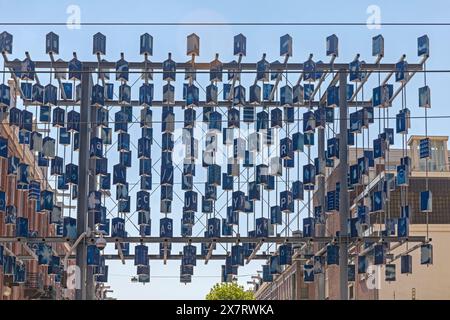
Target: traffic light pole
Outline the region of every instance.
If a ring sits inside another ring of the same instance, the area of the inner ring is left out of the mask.
[[[347,71],[344,69],[339,69],[339,129],[339,165],[338,176],[340,185],[339,204],[339,216],[340,220],[339,243],[340,248],[339,252],[340,292],[340,300],[348,300],[348,244],[347,240],[341,241],[342,237],[346,237],[348,233],[347,227],[349,212],[348,177],[347,179],[348,169],[348,150],[347,99],[346,93],[347,81]]]

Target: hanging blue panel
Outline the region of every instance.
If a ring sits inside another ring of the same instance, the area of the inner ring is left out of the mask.
[[[418,50],[417,53],[419,57],[423,57],[424,56],[428,57],[430,53],[429,43],[429,39],[427,35],[423,35],[417,39],[417,46]]]
[[[358,54],[358,56],[354,61],[350,62],[349,67],[350,72],[349,73],[349,81],[354,82],[362,81],[363,76],[363,72],[361,72],[361,68],[362,62],[361,62],[358,60],[359,56]]]
[[[371,212],[380,212],[384,210],[384,201],[383,192],[381,191],[376,191],[372,194],[371,199]]]
[[[16,264],[14,270],[13,279],[14,283],[22,283],[22,284],[26,282],[26,265],[22,263],[23,264],[18,263],[20,264]]]
[[[323,256],[313,256],[313,270],[314,274],[322,274],[324,271],[325,261],[325,257]]]
[[[116,80],[124,82],[129,80],[129,66],[128,62],[124,59],[123,53],[121,53],[121,59],[116,62],[116,67],[115,65],[116,73]]]
[[[237,244],[231,247],[231,265],[234,266],[244,266],[244,251],[242,246]]]
[[[28,225],[28,219],[24,217],[17,217],[16,220],[16,237],[28,237],[29,228]]]
[[[234,37],[234,51],[233,49],[234,55],[240,55],[245,56],[246,54],[246,37],[241,33],[235,36]]]
[[[269,72],[270,66],[269,62],[265,59],[267,55],[263,54],[263,56],[261,60],[256,63],[256,81],[262,81],[264,82],[269,81]]]
[[[185,245],[183,248],[183,252],[182,265],[189,266],[196,266],[196,258],[197,247],[193,245]]]
[[[336,107],[339,105],[339,87],[335,86],[329,86],[327,89],[327,107],[335,108]]]
[[[16,257],[14,256],[4,256],[3,259],[3,275],[13,275],[14,271],[14,267],[16,264]]]
[[[43,86],[36,83],[37,84],[33,84],[32,91],[32,98],[31,100],[32,104],[41,105],[44,103],[44,88]]]
[[[294,204],[292,192],[288,190],[287,190],[280,192],[280,207],[283,212],[294,212]]]
[[[309,111],[303,114],[303,132],[306,133],[313,133],[314,131],[316,126],[316,122],[314,112],[310,111]]]
[[[399,133],[403,134],[407,134],[410,127],[410,113],[409,109],[405,108],[405,109],[400,110],[398,114],[396,116],[396,132]]]
[[[57,103],[57,87],[56,87],[53,85],[49,84],[44,87],[44,104],[52,106],[55,106]]]
[[[221,229],[220,228],[220,219],[216,218],[209,218],[208,221],[207,227],[208,225],[207,233],[207,237],[210,238],[219,238]]]
[[[326,246],[327,264],[328,265],[339,265],[339,247],[338,245],[330,244]]]
[[[399,219],[398,217],[397,232],[397,236],[400,238],[408,237],[409,235],[409,218],[405,217],[400,217]]]
[[[303,166],[303,182],[304,186],[311,186],[315,184],[315,166],[312,164],[308,164]]]
[[[385,267],[385,281],[389,282],[394,281],[396,281],[396,265],[394,264],[386,264]]]
[[[404,165],[401,165],[397,166],[396,185],[399,186],[408,186],[409,184],[408,174],[408,170],[406,166]]]
[[[168,59],[163,62],[163,80],[166,81],[175,81],[176,79],[176,65],[175,61],[172,60],[172,55],[170,52],[169,55]]]
[[[140,190],[142,191],[138,191],[136,197],[137,198],[136,203],[136,211],[150,211],[150,193],[146,191]]]
[[[20,79],[28,81],[26,80],[34,81],[35,77],[35,64],[29,57],[25,58],[21,64],[20,73]]]
[[[184,206],[184,210],[187,212],[197,212],[198,208],[198,196],[196,192],[194,191],[187,191],[186,193],[185,191]]]
[[[421,191],[420,194],[420,211],[425,213],[432,212],[432,195],[431,191],[427,190],[429,191]]]
[[[142,54],[152,56],[153,54],[153,37],[147,33],[145,33],[140,36],[140,52],[141,56]]]
[[[292,137],[293,143],[293,151],[298,152],[303,152],[304,150],[304,135],[300,132],[295,132]]]
[[[32,131],[33,131],[33,113],[29,111],[25,110],[23,110],[22,113],[22,121],[19,126],[19,128],[29,133]]]
[[[355,266],[356,267],[354,264],[350,264],[349,266],[348,264],[348,281],[351,282],[355,282],[356,274]]]
[[[315,235],[315,222],[314,218],[310,217],[308,217],[303,219],[303,236],[306,237],[314,237]]]
[[[292,245],[290,244],[283,244],[279,246],[279,264],[282,265],[288,265],[292,264]]]
[[[279,256],[277,255],[273,255],[269,257],[270,263],[270,274],[279,274],[282,272],[281,267],[279,263]]]
[[[124,199],[121,199],[118,201],[117,210],[120,213],[129,213],[130,211],[130,203],[131,197],[129,196]]]
[[[374,246],[374,264],[377,265],[381,265],[385,264],[386,260],[385,249],[385,245],[383,244],[378,244]]]
[[[233,225],[238,225],[239,223],[239,212],[233,210],[231,206],[228,206],[227,209],[227,219],[226,219],[228,224]]]
[[[170,218],[165,217],[160,219],[160,237],[165,238],[172,238],[173,236],[173,220]]]
[[[217,187],[213,185],[209,184],[206,181],[205,186],[205,198],[206,200],[215,201],[217,200]]]
[[[288,106],[293,104],[293,91],[292,87],[286,85],[280,88],[280,105],[283,106]]]
[[[292,184],[292,192],[293,200],[304,200],[304,189],[303,182],[298,180],[299,181],[294,181]]]
[[[256,219],[256,231],[255,236],[258,238],[265,238],[269,236],[269,228],[268,219],[263,217]]]
[[[395,70],[396,68],[395,75],[395,81],[398,82],[406,82],[408,78],[409,73],[408,72],[408,63],[404,60],[402,60],[395,64]]]
[[[36,254],[38,257],[38,265],[49,265],[51,262],[52,254],[52,250],[51,246],[44,243],[39,243],[37,247]]]
[[[93,54],[96,55],[105,55],[106,53],[106,36],[99,32],[93,36]]]
[[[125,184],[127,180],[126,177],[126,167],[120,164],[116,164],[113,168],[113,183],[114,185],[119,184]]]
[[[334,33],[326,38],[326,55],[329,56],[338,56],[338,38]]]
[[[52,211],[53,207],[53,192],[47,190],[43,190],[42,192],[41,190],[40,203],[40,209],[43,210],[48,211]]]
[[[8,158],[8,139],[6,139],[2,137],[0,137],[0,157],[5,159]]]
[[[431,157],[431,150],[430,139],[428,138],[424,138],[426,139],[421,139],[419,143],[419,151],[420,159],[429,158]]]
[[[95,244],[91,245],[88,245],[87,248],[87,265],[90,266],[98,266],[100,263],[100,251]]]
[[[412,256],[410,255],[402,255],[401,258],[401,273],[404,274],[411,274],[412,272]]]
[[[233,234],[233,225],[227,223],[227,219],[223,218],[222,219],[222,235],[225,236],[232,236]]]
[[[102,267],[102,274],[96,275],[95,277],[95,281],[98,282],[104,283],[108,282],[108,270],[109,266],[105,265],[106,266]]]
[[[8,54],[12,54],[12,50],[13,36],[7,32],[5,31],[0,34],[0,51],[3,53]]]
[[[22,110],[19,109],[15,107],[14,107],[9,110],[9,124],[14,127],[18,127],[21,126],[22,122]]]
[[[97,191],[90,191],[88,197],[88,211],[100,211],[101,203],[101,199],[102,195],[101,192]]]
[[[304,265],[303,268],[304,272],[304,276],[303,279],[304,283],[313,283],[314,281],[314,266],[312,265]]]
[[[286,138],[281,139],[280,144],[280,158],[282,159],[289,160],[294,158],[294,153],[292,140],[288,137],[284,137]]]
[[[112,226],[111,235],[112,237],[123,238],[125,237],[125,220],[122,218],[116,217],[112,219]]]
[[[384,39],[382,35],[377,35],[372,38],[372,55],[375,56],[384,56]]]
[[[270,212],[270,216],[271,224],[273,225],[278,224],[276,225],[281,225],[282,223],[282,214],[281,207],[277,205],[276,206],[272,206]]]
[[[308,60],[304,62],[303,69],[303,80],[306,81],[315,81],[316,79],[317,72],[316,71],[316,64],[312,59],[312,54]],[[309,96],[307,99],[305,95],[305,100],[309,100]],[[305,91],[306,89],[306,84],[305,86]]]
[[[9,86],[8,86],[4,84],[0,84],[0,106],[3,107],[9,107],[10,105],[10,90]]]
[[[134,265],[137,266],[146,266],[149,264],[148,251],[148,247],[145,245],[142,244],[135,246],[135,254]]]
[[[273,276],[270,272],[270,266],[268,265],[263,265],[262,268],[262,278],[263,282],[272,282],[273,280]]]
[[[368,263],[367,258],[367,256],[363,255],[359,255],[358,258],[358,274],[363,274],[367,272]]]
[[[304,87],[300,84],[293,86],[293,98],[292,103],[297,105],[302,104],[303,104],[304,100]]]
[[[64,217],[63,220],[63,237],[70,239],[76,239],[77,235],[76,224],[76,219],[74,218],[68,217]]]
[[[150,226],[151,224],[150,212],[148,211],[140,211],[142,212],[138,212],[138,225],[143,226]]]
[[[232,205],[233,211],[237,211],[241,212],[245,211],[245,193],[241,191],[234,191],[232,194]]]
[[[421,265],[429,265],[433,264],[433,248],[432,244],[426,243],[428,244],[422,244],[420,253],[421,255],[420,261]]]

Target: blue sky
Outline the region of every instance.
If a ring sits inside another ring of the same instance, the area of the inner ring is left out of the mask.
[[[385,37],[385,62],[395,62],[405,53],[410,63],[417,62],[417,37],[428,33],[431,46],[431,57],[427,65],[427,69],[450,69],[448,57],[450,46],[448,39],[450,26],[384,26],[380,29],[370,30],[365,26],[285,26],[281,27],[251,26],[83,26],[78,30],[70,30],[63,26],[1,26],[14,35],[13,54],[11,58],[24,59],[24,51],[29,51],[34,60],[49,59],[45,54],[45,34],[54,30],[60,37],[60,58],[68,61],[75,50],[80,60],[94,60],[92,53],[92,35],[99,31],[107,36],[106,60],[115,61],[120,58],[120,52],[124,52],[127,61],[142,61],[139,51],[139,36],[146,31],[154,38],[154,54],[150,61],[165,61],[168,52],[172,52],[174,61],[183,62],[188,60],[186,53],[186,36],[194,32],[200,36],[200,61],[212,61],[216,52],[224,63],[232,60],[233,36],[242,32],[247,38],[247,55],[243,61],[258,61],[265,52],[269,62],[279,59],[279,37],[288,32],[293,38],[293,56],[290,61],[303,62],[313,52],[315,60],[329,60],[325,55],[325,38],[334,32],[339,36],[340,54],[337,62],[350,62],[358,52],[367,63],[375,60],[371,55],[371,38],[380,33]],[[80,6],[82,22],[288,22],[365,22],[368,18],[367,7],[376,4],[381,9],[381,22],[448,22],[449,1],[439,1],[290,1],[279,2],[261,0],[257,1],[98,1],[18,1],[0,0],[0,11],[5,22],[25,21],[30,22],[64,22],[68,19],[67,6],[74,5]],[[110,262],[110,284],[114,292],[113,296],[122,299],[202,299],[212,285],[220,280],[220,262],[210,262],[206,267],[200,262],[196,269],[192,284],[179,284],[179,262],[170,262],[166,267],[159,261],[151,261],[151,284],[131,284],[130,277],[136,272],[130,261],[124,267],[118,262]],[[432,92],[432,108],[428,115],[450,115],[447,109],[448,97],[446,90],[450,79],[450,73],[429,74],[428,82]],[[407,105],[415,116],[424,114],[417,106],[417,88],[423,85],[423,76],[419,74],[412,80],[407,93]],[[447,119],[432,119],[429,124],[429,134],[448,135]],[[239,281],[244,285],[260,266],[260,262],[254,262],[239,270]],[[412,121],[412,134],[424,134],[423,119]],[[156,100],[162,93],[160,75],[155,75],[155,90]],[[154,236],[157,232],[157,221],[160,217],[156,210],[152,212]],[[176,85],[176,96],[180,97],[183,80],[179,79]],[[110,168],[117,162],[117,156],[111,155]],[[153,199],[155,206],[159,206],[158,191]],[[173,213],[175,220],[179,220],[182,214],[178,211]],[[399,102],[393,108],[398,111]]]

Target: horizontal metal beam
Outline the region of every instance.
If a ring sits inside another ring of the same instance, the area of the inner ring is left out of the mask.
[[[143,62],[128,62],[129,70],[162,70],[163,62]],[[361,71],[391,71],[395,70],[395,63],[382,63],[378,64],[374,63],[366,63],[361,65]],[[316,71],[335,71],[340,70],[349,71],[349,63],[316,63]],[[302,72],[304,68],[304,63],[287,63],[285,64],[270,64],[270,70],[285,70]],[[237,63],[222,63],[223,70],[249,70],[256,71],[256,63],[240,63],[238,67]],[[68,68],[68,61],[56,61],[53,63],[50,61],[34,61],[36,68],[56,68],[61,69]],[[108,71],[103,69],[115,69],[117,63],[113,62],[106,62],[90,61],[92,62],[82,61],[83,66],[92,69],[100,68],[107,72]],[[196,62],[194,66],[194,70],[210,70],[212,64],[208,62]],[[5,68],[21,68],[21,61],[5,61]],[[192,62],[187,62],[185,63],[176,63],[176,69],[179,70],[192,69]],[[421,71],[423,69],[421,64],[408,64],[408,71]]]
[[[222,254],[213,254],[208,260],[225,260],[228,255]],[[119,260],[123,259],[119,256],[114,254],[104,254],[103,257],[107,260]],[[259,254],[254,256],[252,260],[265,260],[269,259],[270,255],[262,253],[264,254]],[[166,259],[169,260],[181,260],[183,256],[182,254],[169,254]],[[28,255],[17,255],[16,258],[23,261],[33,260],[33,257]],[[157,254],[149,254],[148,256],[150,260],[162,260],[164,259],[161,255]],[[125,260],[134,260],[135,255],[124,255],[123,258]],[[205,260],[207,256],[203,255],[196,255],[196,260]],[[75,259],[74,254],[67,259]]]
[[[213,241],[216,243],[256,243],[260,242],[267,243],[297,243],[318,242],[322,243],[339,242],[373,242],[377,241],[386,242],[398,242],[402,241],[411,242],[423,242],[432,240],[422,236],[413,236],[405,238],[400,238],[393,236],[384,237],[372,236],[354,238],[346,237],[314,237],[310,238],[306,237],[268,237],[264,238],[244,237],[228,237],[216,238],[194,237],[175,237],[171,238],[153,237],[129,237],[125,238],[103,237],[109,243],[168,243],[179,243],[183,244],[190,243],[209,243]],[[70,239],[61,237],[35,237],[31,238],[9,237],[0,237],[0,243],[24,243],[39,243],[43,242],[50,243],[69,243],[75,241]],[[96,238],[87,238],[88,243],[95,244]]]
[[[161,107],[165,106],[178,107],[186,107],[186,100],[177,100],[172,104],[168,104],[162,101],[152,101],[152,107]],[[106,106],[124,106],[141,107],[138,100],[133,100],[128,104],[119,103],[119,100],[106,100],[105,103]],[[217,103],[211,104],[206,103],[206,101],[199,101],[198,107],[210,106],[211,107],[230,107],[232,103],[229,101],[218,101]],[[249,103],[244,106],[252,107],[280,107],[280,101],[272,101],[270,102],[262,102],[257,105],[253,105]],[[347,103],[349,107],[368,107],[372,106],[372,101],[364,101],[356,102],[352,101]],[[315,107],[319,106],[319,101],[306,101],[301,104],[294,104],[290,106],[295,107],[300,107],[309,108],[310,106]],[[80,103],[73,100],[58,100],[57,105],[60,106],[69,106],[80,105]],[[36,106],[33,104],[28,100],[23,100],[23,106]]]
[[[213,254],[207,259],[212,260],[225,260],[227,256],[228,255],[222,254]],[[181,260],[183,256],[182,254],[171,254],[167,256],[167,260]],[[267,260],[270,256],[269,254],[259,254],[252,258],[254,259],[263,260]],[[120,258],[116,255],[112,255],[106,254],[107,255],[102,255],[104,256],[106,260],[117,260]],[[162,260],[163,258],[159,255],[151,254],[153,255],[148,255],[149,259],[152,260]],[[206,260],[207,256],[203,255],[196,255],[196,259],[199,260]],[[126,260],[134,260],[134,255],[128,255],[124,256],[125,261]]]

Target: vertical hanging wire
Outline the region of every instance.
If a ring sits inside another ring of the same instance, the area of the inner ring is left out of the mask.
[[[250,213],[246,212],[246,231],[247,231],[246,235],[248,236],[249,232],[249,214]],[[247,184],[249,181],[249,166],[247,166],[246,169],[246,176]],[[248,121],[247,126],[247,136],[249,136],[250,127],[250,123]],[[249,163],[250,161],[250,153],[251,151],[249,149]],[[245,154],[244,156],[244,162],[245,160]]]
[[[71,182],[69,185],[69,218],[71,218],[72,206],[72,195],[74,186]],[[70,134],[70,138],[72,147],[69,149],[71,149],[70,158],[70,162],[73,163],[74,146],[75,136],[75,131]],[[77,95],[76,94],[76,80],[77,79],[73,78],[73,94]],[[75,111],[75,103],[72,107],[72,111]],[[106,154],[107,150],[105,150],[105,156],[106,158]],[[78,165],[79,167],[79,162]]]
[[[427,108],[429,107],[425,106],[424,114],[425,130],[425,138],[428,139],[428,112]],[[429,177],[428,173],[429,169],[428,167],[429,163],[429,156],[425,158],[426,166],[426,181],[425,179],[426,187],[426,191],[430,191],[429,188]],[[429,238],[429,213],[427,209],[426,216],[426,228],[427,242]],[[426,87],[427,83],[426,60],[424,63],[424,73],[423,71],[424,77],[424,84]],[[431,149],[430,147],[429,145],[429,149]],[[429,140],[428,143],[430,144]]]
[[[308,217],[311,218],[311,186],[308,186]],[[309,141],[308,143],[308,164],[312,163],[311,162],[311,145]],[[309,103],[309,112],[313,111],[312,110],[312,105],[311,96],[308,97]],[[311,87],[311,79],[309,79],[309,84]],[[311,133],[304,133],[309,135]]]
[[[300,230],[300,206],[300,201],[298,198],[297,203],[297,219],[296,217],[297,230]],[[300,152],[299,149],[297,153],[296,151],[297,161],[297,181],[300,181]],[[297,133],[301,132],[300,131],[300,109],[298,106],[297,111]]]

